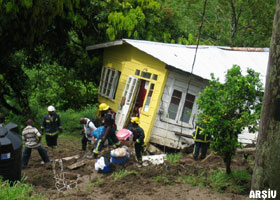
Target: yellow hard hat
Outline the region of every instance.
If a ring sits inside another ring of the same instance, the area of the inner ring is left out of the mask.
[[[105,111],[109,109],[110,108],[109,105],[108,105],[105,103],[101,103],[99,106],[99,111]]]
[[[140,122],[139,117],[132,117],[131,120],[132,123],[136,123],[139,124]]]

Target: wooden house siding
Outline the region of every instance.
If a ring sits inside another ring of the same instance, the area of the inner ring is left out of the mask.
[[[168,109],[174,88],[180,88],[195,96],[195,100],[198,100],[199,94],[205,87],[208,83],[208,81],[201,79],[196,78],[198,77],[192,76],[190,84],[188,87],[189,81],[189,74],[185,73],[180,73],[171,70],[169,73],[165,88],[163,95],[161,99],[161,104],[156,117],[150,140],[150,142],[154,143],[159,144],[173,148],[177,148],[181,149],[185,147],[190,146],[193,142],[191,135],[194,129],[193,125],[195,121],[197,111],[198,111],[196,103],[194,103],[191,116],[189,123],[183,123],[168,119]],[[178,134],[183,134],[184,136],[178,136]],[[189,137],[185,137],[186,135]]]
[[[104,49],[103,60],[103,66],[117,70],[121,72],[114,100],[109,99],[100,95],[98,98],[99,102],[103,102],[108,104],[113,110],[117,112],[122,98],[123,91],[125,87],[128,77],[131,75],[140,79],[147,80],[150,82],[145,99],[144,104],[145,105],[148,93],[151,83],[155,84],[148,111],[146,113],[142,108],[142,112],[140,116],[140,126],[144,129],[145,135],[145,140],[146,144],[149,141],[154,122],[155,121],[156,113],[159,107],[161,98],[167,78],[168,71],[165,67],[164,63],[145,53],[127,44],[120,46],[115,46]],[[148,79],[135,75],[136,68],[141,71],[145,71],[157,75],[157,80]]]

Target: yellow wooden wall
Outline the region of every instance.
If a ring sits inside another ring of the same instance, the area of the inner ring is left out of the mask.
[[[152,130],[157,113],[160,105],[161,99],[164,89],[167,78],[168,72],[165,68],[165,63],[164,63],[145,53],[128,44],[122,44],[124,45],[106,48],[104,49],[103,62],[103,66],[113,68],[121,72],[121,75],[119,80],[118,87],[116,93],[115,100],[113,101],[107,98],[100,96],[100,94],[98,98],[99,102],[106,103],[116,112],[120,103],[122,95],[128,76],[132,75],[139,78],[141,77],[135,76],[135,70],[138,69],[141,71],[146,68],[147,72],[158,75],[158,79],[156,81],[149,79],[150,83],[154,83],[155,85],[148,112],[141,111],[140,120],[140,126],[144,129],[145,135],[145,144],[149,141]],[[149,89],[148,87],[147,94],[148,94]]]

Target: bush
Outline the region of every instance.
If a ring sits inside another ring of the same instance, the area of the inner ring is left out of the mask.
[[[26,183],[18,181],[12,184],[8,181],[4,181],[0,179],[0,199],[3,200],[26,200],[24,199],[33,200],[41,200],[45,199],[44,197],[37,195],[33,194],[33,187],[30,185]]]
[[[210,184],[216,191],[223,192],[225,191],[240,194],[246,193],[250,188],[251,176],[248,171],[239,170],[233,171],[232,172],[232,173],[228,175],[225,171],[226,170],[216,170],[211,173],[211,174],[209,178]]]
[[[66,110],[68,111],[57,113],[60,114],[63,131],[63,133],[70,134],[68,133],[78,132],[83,127],[79,124],[79,120],[81,117],[94,118],[96,117],[97,106],[95,105],[91,105],[93,106],[88,106],[83,109],[84,110],[79,111],[75,111],[71,109]]]
[[[174,164],[179,163],[180,158],[182,157],[182,153],[180,152],[181,153],[173,154],[167,154],[167,161],[170,163]]]

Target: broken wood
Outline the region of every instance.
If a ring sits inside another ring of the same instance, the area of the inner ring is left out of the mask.
[[[211,158],[212,157],[216,156],[217,153],[212,151],[211,152],[207,157],[206,155],[206,159],[205,157],[201,162],[205,162]]]
[[[150,143],[149,144],[147,147],[147,151],[153,154],[162,154],[163,152],[158,148]]]
[[[248,147],[250,148],[237,149],[237,153],[252,153],[256,151],[256,147]]]
[[[76,156],[73,156],[62,158],[63,161],[68,161],[74,159],[78,159],[79,157],[79,155],[74,155]],[[59,162],[60,159],[55,159],[56,162]]]
[[[69,166],[67,166],[67,168],[72,170],[82,166],[85,165],[85,161],[83,160],[78,162],[77,162]]]
[[[175,135],[184,137],[193,139],[193,136],[191,135],[179,132],[175,132]]]

